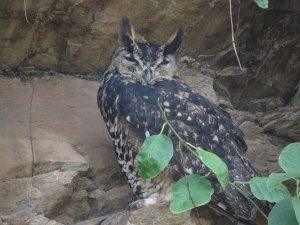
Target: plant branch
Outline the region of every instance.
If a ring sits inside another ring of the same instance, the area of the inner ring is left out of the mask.
[[[157,103],[162,114],[165,121],[165,122],[172,131],[180,141],[184,143],[185,142],[179,135],[170,123],[166,116],[164,111],[159,101],[159,99],[157,99]]]
[[[160,135],[163,133],[164,129],[167,124],[165,123],[164,123],[161,130],[159,134]]]
[[[235,183],[229,182],[230,185],[236,190],[251,203],[261,214],[267,221],[268,219],[268,217],[267,216],[257,204],[243,192],[244,191],[240,189]]]
[[[249,184],[249,182],[236,181],[235,182],[235,183],[242,184]]]
[[[192,144],[187,142],[186,144],[190,147],[196,150],[200,147],[197,147],[193,145]]]
[[[240,14],[241,3],[240,0],[238,0],[239,7],[238,8],[238,14],[237,18],[238,16],[237,21],[236,30],[239,30]]]
[[[199,157],[191,147],[191,146],[195,149],[196,149],[198,148],[194,146],[182,139],[180,136],[171,124],[168,119],[159,101],[159,99],[157,99],[157,103],[160,110],[167,125],[175,135],[181,143],[183,143],[186,148],[197,157],[199,158]]]
[[[199,156],[190,148],[190,147],[186,141],[182,139],[175,129],[173,127],[169,121],[159,101],[159,99],[157,99],[157,103],[165,121],[165,122],[160,133],[160,135],[163,131],[166,124],[172,131],[179,140],[180,142],[184,144],[184,146],[188,149],[197,157]],[[189,196],[192,203],[194,207],[195,209],[196,207],[196,205],[191,195],[190,191],[189,184],[186,179],[186,186],[189,193]],[[182,157],[182,152],[180,148],[180,153]],[[193,147],[195,148],[194,145]],[[184,172],[185,174],[185,171]]]
[[[29,21],[27,15],[26,1],[27,0],[24,0],[24,13],[25,19],[27,23],[28,25],[29,23]]]
[[[232,45],[234,50],[238,63],[240,70],[242,70],[242,68],[238,54],[236,48],[234,34],[234,28],[232,16],[232,5],[231,0],[229,0],[230,16],[231,25],[231,29]]]

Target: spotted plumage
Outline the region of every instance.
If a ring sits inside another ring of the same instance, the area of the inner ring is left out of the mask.
[[[217,192],[220,188],[219,184],[213,174],[196,158],[179,143],[170,130],[166,129],[165,134],[170,136],[174,144],[175,152],[168,167],[161,175],[149,181],[144,181],[140,178],[138,173],[136,156],[142,143],[148,136],[159,133],[164,122],[157,103],[158,98],[169,120],[173,126],[184,139],[194,145],[215,153],[222,158],[229,168],[230,181],[247,181],[257,174],[243,155],[247,149],[241,130],[232,121],[229,114],[203,97],[180,79],[174,56],[175,52],[181,43],[182,31],[178,30],[167,43],[162,46],[135,42],[134,33],[128,19],[122,19],[122,39],[124,46],[116,50],[110,66],[106,72],[103,81],[100,86],[97,97],[98,105],[111,137],[119,163],[135,195],[141,199],[149,199],[144,203],[169,200],[169,191],[173,182],[188,174],[195,173],[208,176]],[[239,218],[250,220],[255,214],[255,209],[235,190],[228,188],[222,193],[214,195],[211,206]],[[243,184],[237,184],[246,194],[250,196],[249,186]]]

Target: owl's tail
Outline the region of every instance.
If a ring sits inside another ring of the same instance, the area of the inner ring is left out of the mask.
[[[236,221],[244,225],[257,225],[257,224],[251,221],[243,219],[243,218],[238,217],[235,215],[223,209],[215,204],[210,202],[210,203],[207,204],[209,207],[219,214],[220,214],[228,218],[233,221]]]
[[[256,201],[253,195],[247,182],[253,177],[259,176],[259,174],[251,165],[247,160],[242,157],[237,157],[232,161],[237,164],[235,164],[232,170],[229,170],[229,178],[233,183],[236,179],[235,187],[231,185],[226,188],[223,193],[217,194],[216,197],[220,202],[224,202],[223,209],[221,206],[221,210],[224,209],[225,213],[232,212],[233,218],[243,224],[266,224],[263,218],[264,223],[258,222],[260,223],[255,222],[257,217],[257,210],[253,204],[243,196],[246,196],[251,199],[267,214],[269,213],[273,206],[269,204],[262,201]],[[216,209],[216,207],[213,208]]]

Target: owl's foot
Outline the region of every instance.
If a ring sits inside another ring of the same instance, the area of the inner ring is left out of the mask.
[[[143,207],[148,207],[146,206],[152,205],[158,203],[158,196],[156,195],[152,195],[147,198],[143,199],[139,199],[130,203],[126,209],[126,211],[133,211]]]
[[[129,204],[126,209],[127,212],[133,211],[138,209],[142,207],[143,205],[142,201],[144,201],[140,199],[135,201],[134,201]]]

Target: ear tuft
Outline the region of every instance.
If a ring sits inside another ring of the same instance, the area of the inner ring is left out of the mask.
[[[164,55],[172,54],[176,54],[175,53],[179,47],[182,41],[183,31],[183,29],[181,28],[176,31],[176,32],[167,42],[163,47],[164,51],[163,52]]]
[[[134,31],[132,27],[128,18],[126,17],[122,17],[121,24],[121,28],[122,42],[124,46],[130,48],[132,43],[134,43],[135,35],[134,36]]]

